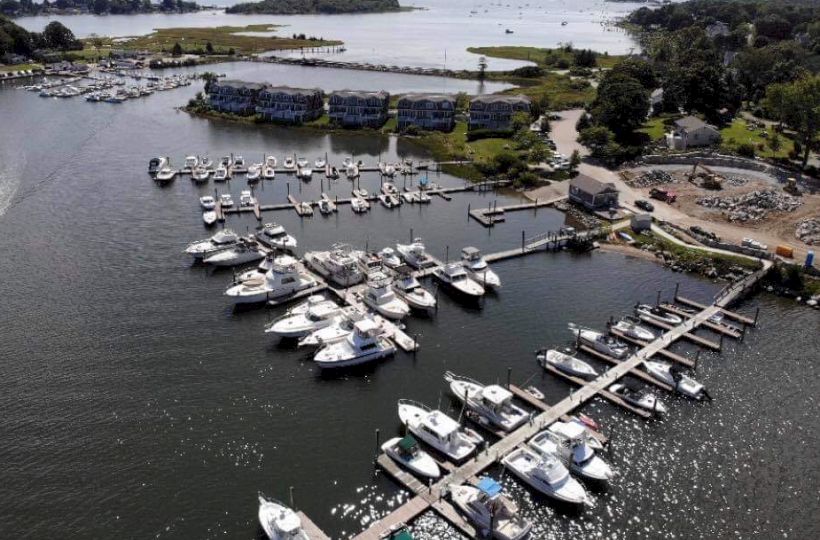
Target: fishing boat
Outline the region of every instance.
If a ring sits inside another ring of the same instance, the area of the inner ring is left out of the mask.
[[[571,477],[567,468],[555,453],[539,452],[527,447],[521,447],[506,455],[502,460],[503,465],[516,476],[535,490],[558,501],[570,504],[584,504],[588,502],[588,496],[583,486],[575,479]]]
[[[384,274],[384,268],[381,260],[376,254],[360,250],[352,250],[351,255],[356,259],[359,266],[364,274],[370,277],[370,274]]]
[[[219,199],[221,207],[226,208],[228,208],[233,207],[234,203],[232,197],[229,193],[219,195]]]
[[[497,274],[489,267],[480,250],[474,247],[469,246],[462,249],[461,260],[464,267],[470,277],[481,285],[485,287],[497,288],[501,286],[501,281]]]
[[[227,167],[223,165],[220,165],[215,169],[213,178],[215,182],[222,182],[227,181],[229,176]]]
[[[213,196],[206,195],[199,198],[199,201],[202,208],[206,210],[212,210],[216,207],[216,202]]]
[[[335,320],[342,312],[340,307],[333,301],[327,300],[320,296],[311,296],[308,301],[306,310],[290,311],[272,322],[265,330],[266,333],[272,333],[284,338],[301,338],[333,324]]]
[[[650,330],[640,325],[639,320],[632,317],[624,317],[610,328],[612,330],[616,330],[628,337],[647,342],[655,340],[655,334]]]
[[[265,253],[259,249],[258,244],[242,240],[235,245],[229,248],[207,256],[203,260],[204,263],[219,267],[235,266],[255,262],[265,258]]]
[[[410,308],[404,300],[397,296],[391,286],[393,282],[392,278],[379,271],[368,275],[367,283],[367,287],[362,296],[362,301],[369,307],[386,318],[394,320],[399,320],[407,316],[410,312]]]
[[[368,318],[354,323],[354,328],[352,333],[344,339],[324,346],[314,355],[314,361],[322,368],[338,368],[354,366],[370,362],[393,355],[396,349],[392,342],[386,336],[382,327]]]
[[[609,391],[636,407],[660,414],[665,414],[667,410],[666,406],[653,394],[640,387],[632,386],[622,383],[617,383],[609,386]]]
[[[201,165],[199,165],[191,171],[191,176],[192,180],[198,183],[207,182],[212,172],[207,168]]]
[[[166,157],[154,157],[149,160],[148,173],[154,175],[158,173],[162,168],[166,167],[169,163],[169,159]]]
[[[462,264],[458,263],[450,263],[442,267],[438,267],[433,270],[433,276],[443,284],[455,291],[469,298],[477,298],[485,295],[485,288],[479,283],[470,278]]]
[[[259,495],[259,501],[258,520],[269,540],[311,540],[302,527],[301,521],[298,515],[294,511],[278,501],[271,499],[266,499],[261,495]]]
[[[336,244],[328,251],[315,251],[305,253],[304,258],[307,265],[323,277],[330,280],[343,287],[348,287],[356,284],[360,282],[364,279],[364,274],[360,269],[356,261],[352,256],[350,247],[343,244]]]
[[[353,197],[351,200],[351,208],[354,213],[366,213],[370,209],[370,205],[368,201],[363,198],[359,197]]]
[[[390,247],[386,247],[378,252],[378,255],[381,260],[383,265],[389,268],[394,269],[399,267],[402,265],[402,261],[395,251]]]
[[[519,540],[525,538],[531,530],[531,524],[520,516],[516,505],[502,493],[502,487],[498,482],[488,477],[482,477],[475,487],[469,484],[450,486],[450,493],[453,504],[480,530],[491,530],[492,539],[501,540]]]
[[[705,387],[700,383],[687,375],[681,367],[663,362],[647,360],[642,362],[644,369],[654,378],[673,387],[679,393],[695,400],[700,400],[708,397]]]
[[[582,328],[570,322],[569,327],[570,331],[574,334],[579,342],[592,348],[596,351],[616,359],[624,359],[629,353],[629,347],[624,343],[612,337],[590,329]]]
[[[376,324],[382,324],[382,320],[378,316],[374,316],[370,314],[364,314],[353,306],[342,307],[340,313],[333,318],[330,324],[320,329],[315,330],[299,340],[298,347],[313,346],[323,346],[327,344],[336,342],[346,338],[352,333],[356,322],[365,319],[370,319]]]
[[[405,468],[417,475],[422,477],[434,479],[440,477],[441,473],[437,463],[428,453],[423,451],[416,440],[410,435],[403,437],[395,437],[385,442],[381,447],[382,451],[389,457]]]
[[[665,311],[659,307],[655,307],[647,304],[641,304],[636,306],[635,310],[638,315],[646,317],[650,319],[671,325],[680,325],[684,320],[679,316]]]
[[[246,175],[246,179],[248,183],[255,183],[259,181],[262,175],[263,166],[260,162],[259,164],[253,164],[249,166]]]
[[[466,429],[457,422],[439,410],[434,410],[421,403],[410,400],[401,399],[398,403],[398,413],[400,420],[412,434],[454,462],[462,461],[474,453],[483,439],[478,433],[471,429]]]
[[[393,282],[393,289],[397,295],[407,303],[411,308],[423,311],[428,311],[436,308],[436,300],[432,293],[425,289],[412,274],[406,274],[401,276]]]
[[[537,353],[536,358],[539,364],[544,367],[550,365],[561,371],[570,375],[588,379],[594,378],[598,376],[597,371],[586,362],[577,358],[553,349],[548,350],[542,350]]]
[[[272,249],[277,249],[287,251],[293,251],[297,246],[298,242],[294,237],[288,234],[283,226],[275,222],[271,222],[264,225],[260,231],[256,233],[255,238],[262,244]]]
[[[584,427],[574,422],[559,422],[554,423],[546,430],[533,437],[528,443],[531,448],[542,454],[551,453],[560,458],[563,464],[569,468],[571,472],[589,481],[604,483],[614,478],[614,472],[608,463],[595,453],[595,449],[588,442],[591,438]]]
[[[242,283],[247,281],[254,280],[261,277],[264,277],[273,265],[274,256],[272,254],[268,254],[265,258],[260,261],[256,268],[245,271],[234,277],[234,284]]]
[[[202,213],[202,217],[203,221],[206,226],[211,226],[216,223],[218,218],[217,213],[213,210],[207,210]]]
[[[422,269],[433,265],[434,263],[430,257],[426,253],[426,249],[422,239],[418,237],[410,244],[396,244],[396,250],[401,258],[410,266],[417,269]]]
[[[295,160],[291,157],[285,157],[283,163],[283,167],[288,170],[292,170],[296,167]]]
[[[174,180],[177,173],[177,171],[167,166],[165,166],[158,171],[155,176],[155,180],[159,183],[168,183]]]
[[[512,431],[528,420],[528,415],[524,410],[513,403],[513,394],[499,385],[485,385],[466,377],[456,375],[449,371],[444,374],[445,381],[449,383],[451,392],[470,409],[490,423],[506,431]]]
[[[250,190],[243,190],[240,194],[240,207],[251,207],[255,205],[257,201]]]
[[[274,258],[271,266],[265,275],[249,279],[232,286],[226,290],[225,295],[233,299],[235,303],[240,304],[260,303],[269,300],[280,300],[294,295],[299,292],[317,285],[316,279],[307,272],[296,259],[290,256],[285,255]]]
[[[240,237],[230,229],[223,229],[207,239],[193,242],[188,245],[185,250],[186,254],[190,255],[195,259],[202,259],[207,256],[217,252],[231,248],[239,242]]]

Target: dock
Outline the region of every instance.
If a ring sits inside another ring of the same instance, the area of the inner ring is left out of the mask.
[[[756,326],[756,320],[721,307],[719,311],[726,317],[750,326]],[[697,309],[702,310],[709,307],[695,301],[675,294],[675,302],[686,305]]]
[[[736,339],[740,339],[743,334],[742,330],[734,327],[709,321],[705,321],[702,326],[715,332],[723,334]],[[688,319],[694,315],[689,311],[685,310],[673,304],[667,303],[663,303],[658,306],[665,311],[682,317]]]
[[[721,351],[721,344],[694,334],[690,332],[686,332],[678,336],[703,347],[717,351]],[[639,315],[640,320],[646,323],[668,331],[673,329],[674,326],[644,315]]]
[[[671,386],[656,379],[640,369],[636,368],[631,371],[630,375],[640,379],[644,382],[670,392],[674,390]],[[581,345],[580,350],[594,357],[611,364],[619,364],[621,361],[609,356],[601,353],[585,345]],[[619,333],[613,335],[619,335]]]
[[[297,515],[300,519],[302,527],[310,540],[330,540],[330,537],[325,533],[302,511],[298,511]]]
[[[672,352],[662,348],[657,354],[667,359],[687,367],[692,368],[696,367],[693,361],[681,355]],[[610,333],[618,338],[631,344],[643,347],[647,344],[647,342],[628,336],[614,329],[610,329]],[[599,354],[596,350],[592,353]]]
[[[532,202],[503,206],[491,205],[486,208],[468,209],[468,215],[485,227],[491,227],[498,223],[505,221],[505,213],[510,212],[528,210],[536,210],[539,208],[552,206],[557,203],[566,200],[567,196],[561,196],[550,199],[542,200],[537,200]]]

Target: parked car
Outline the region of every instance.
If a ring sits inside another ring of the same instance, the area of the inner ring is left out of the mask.
[[[750,238],[744,238],[742,241],[742,246],[747,247],[754,249],[763,251],[767,250],[768,246]]]
[[[641,199],[634,202],[635,206],[643,210],[648,212],[652,212],[654,209],[654,205],[652,205],[649,201]]]

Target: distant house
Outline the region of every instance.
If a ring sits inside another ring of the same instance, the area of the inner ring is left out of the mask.
[[[690,147],[708,146],[720,142],[720,134],[717,128],[706,123],[702,120],[693,116],[688,116],[675,121],[673,131],[667,134],[667,146],[671,149],[680,150],[684,150]]]
[[[208,101],[211,107],[218,111],[241,115],[253,115],[256,111],[256,106],[257,98],[260,93],[266,86],[262,83],[253,83],[234,80],[217,80],[210,85],[208,91]]]
[[[323,92],[318,89],[304,89],[285,87],[266,87],[258,95],[256,111],[263,119],[271,121],[291,123],[300,123],[309,121],[319,118],[324,112],[324,103]]]
[[[706,33],[709,38],[713,39],[720,36],[729,36],[731,32],[729,25],[723,22],[717,21],[709,25],[705,29]]]
[[[328,102],[329,110],[328,114],[332,122],[349,127],[381,127],[386,121],[388,116],[389,94],[383,91],[376,92],[343,90],[331,93]]]
[[[617,207],[619,203],[619,193],[615,184],[602,182],[581,173],[570,181],[569,190],[569,199],[593,211],[602,210]]]
[[[414,125],[424,129],[431,130],[449,131],[453,129],[456,103],[455,96],[440,94],[408,94],[401,97],[398,102],[397,126],[400,130]]]
[[[469,129],[488,129],[501,130],[510,128],[512,116],[519,112],[530,113],[531,107],[530,99],[522,95],[481,95],[472,99],[470,104],[469,119]]]

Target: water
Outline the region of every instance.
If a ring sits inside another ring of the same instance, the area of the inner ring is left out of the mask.
[[[91,15],[35,17],[20,18],[16,21],[29,30],[40,31],[51,20],[62,20],[80,37],[92,34],[125,36],[145,34],[162,27],[196,27],[226,25],[240,26],[265,23],[285,25],[279,32],[283,36],[299,33],[344,41],[347,51],[342,54],[330,54],[331,59],[392,65],[466,69],[477,69],[478,56],[465,51],[469,46],[512,45],[554,47],[564,43],[616,54],[628,53],[636,44],[621,30],[609,24],[643,4],[637,3],[613,3],[602,0],[541,0],[537,2],[504,4],[472,0],[412,0],[411,4],[425,9],[406,12],[328,16],[320,15],[269,16],[263,15],[228,15],[221,11],[212,11],[190,14],[166,15],[156,14],[100,17]],[[489,58],[489,68],[494,70],[509,69],[520,66],[521,62]],[[235,4],[237,0],[226,0],[225,5]],[[505,34],[509,28],[514,34]]]
[[[567,395],[569,386],[537,371],[532,354],[537,347],[569,343],[568,321],[599,327],[612,315],[627,313],[636,301],[653,301],[657,290],[670,294],[676,280],[688,296],[706,301],[721,285],[668,271],[654,264],[612,253],[535,255],[496,264],[505,286],[487,299],[482,310],[468,309],[443,293],[433,319],[410,318],[407,332],[419,335],[422,349],[367,368],[336,375],[320,375],[307,354],[263,335],[263,325],[282,310],[234,310],[222,295],[232,274],[192,265],[181,252],[187,241],[206,236],[196,198],[215,186],[199,188],[183,177],[161,190],[144,173],[150,156],[209,152],[213,159],[232,151],[257,160],[264,152],[318,157],[327,152],[334,163],[351,154],[366,160],[428,157],[410,142],[369,134],[340,134],[210,122],[174,110],[198,89],[193,86],[118,105],[41,98],[7,85],[0,87],[0,193],[11,193],[0,220],[0,270],[3,274],[1,411],[0,528],[8,538],[257,538],[256,491],[287,500],[292,485],[296,504],[335,538],[359,531],[407,496],[372,468],[375,428],[385,437],[398,432],[395,400],[407,397],[450,408],[441,375],[447,369],[489,382],[504,379],[510,366],[515,381],[538,385],[553,403]],[[605,537],[610,538],[808,538],[817,537],[817,360],[820,350],[817,313],[762,295],[741,307],[746,312],[762,307],[761,326],[721,355],[702,354],[698,375],[717,400],[701,406],[665,396],[672,409],[667,420],[647,424],[600,401],[585,408],[614,436],[612,462],[623,473],[608,492],[595,495],[595,507],[578,517],[563,514],[507,476],[503,481],[527,516],[537,521],[535,538]],[[467,207],[516,200],[513,194],[456,194],[450,203],[437,198],[428,206],[389,211],[379,207],[361,217],[343,207],[335,217],[300,220],[293,212],[269,213],[300,240],[300,251],[325,247],[338,240],[375,248],[422,235],[432,253],[443,258],[470,243],[488,251],[516,246],[522,235],[557,229],[565,219],[552,209],[509,214],[507,222],[490,231],[466,220]],[[300,184],[282,177],[259,188],[261,202],[283,202],[289,186],[298,195]],[[415,525],[422,538],[452,538],[446,525],[430,514]],[[327,185],[316,178],[297,196],[313,200]],[[256,226],[247,215],[228,222],[237,231]],[[352,186],[341,179],[329,191],[345,196]],[[361,187],[377,188],[378,177],[365,175]],[[430,178],[448,186],[462,181],[443,175]],[[244,181],[223,187],[238,196]]]

